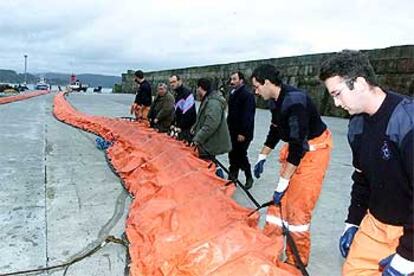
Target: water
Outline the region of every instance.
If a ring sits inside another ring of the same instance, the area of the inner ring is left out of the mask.
[[[112,88],[107,88],[103,87],[101,91],[102,94],[108,94],[112,93]],[[89,87],[86,92],[79,92],[82,93],[93,94],[97,92],[93,92],[93,89],[96,87]],[[25,85],[30,89],[28,90],[34,90],[35,86],[35,84],[29,84]],[[57,85],[52,85],[52,90],[58,91],[59,90],[59,86]],[[17,84],[11,83],[9,84],[13,87],[19,85]],[[65,89],[66,86],[64,85],[60,85],[60,86],[62,90]]]

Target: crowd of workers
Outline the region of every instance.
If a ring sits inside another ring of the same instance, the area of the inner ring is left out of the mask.
[[[197,146],[200,158],[214,161],[216,155],[228,153],[229,164],[228,175],[229,180],[237,179],[241,169],[246,176],[245,189],[253,187],[253,175],[258,178],[263,174],[267,157],[281,139],[285,143],[279,153],[280,171],[277,175],[272,198],[274,205],[268,208],[264,233],[269,236],[282,235],[283,227],[287,225],[298,251],[301,262],[307,266],[310,253],[310,226],[312,213],[320,194],[324,177],[328,168],[332,146],[332,137],[328,127],[323,121],[314,103],[305,91],[283,83],[281,74],[274,65],[267,64],[256,67],[249,79],[255,93],[249,88],[242,72],[234,72],[229,76],[231,88],[227,101],[222,93],[213,90],[210,80],[202,78],[197,81],[196,96],[201,102],[197,113],[194,94],[184,86],[181,77],[173,74],[169,79],[170,93],[166,83],[158,83],[156,98],[152,100],[151,86],[140,69],[134,75],[139,87],[131,111],[138,120],[148,120],[151,126],[159,131],[168,133]],[[414,99],[380,88],[374,70],[367,57],[362,52],[345,50],[328,57],[320,66],[319,77],[332,97],[336,106],[346,110],[351,116],[348,132],[348,140],[352,151],[353,165],[351,200],[345,224],[345,229],[339,241],[340,252],[345,258],[342,275],[408,275],[414,272],[414,220],[413,215],[414,157]],[[268,101],[271,117],[268,133],[252,172],[247,152],[253,138],[256,101],[254,93]],[[295,266],[299,265],[291,248],[287,245],[285,262]],[[217,175],[224,177],[223,172],[218,170]],[[282,215],[280,210],[279,205],[284,206]]]

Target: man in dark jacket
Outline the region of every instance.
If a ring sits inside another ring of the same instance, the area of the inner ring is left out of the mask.
[[[255,110],[255,99],[253,94],[245,84],[244,75],[240,72],[234,72],[231,76],[231,82],[232,90],[229,96],[227,123],[229,127],[230,134],[232,145],[232,149],[229,154],[229,161],[230,165],[229,170],[230,174],[228,179],[233,179],[237,178],[240,169],[245,172],[246,179],[246,183],[245,185],[248,189],[252,187],[253,181],[251,170],[251,166],[248,159],[247,152],[249,146],[253,138]]]
[[[174,90],[175,94],[175,119],[173,124],[175,128],[175,132],[178,133],[178,139],[187,141],[191,143],[191,137],[190,130],[196,121],[196,113],[195,102],[194,97],[191,91],[187,88],[183,86],[182,81],[178,75],[172,75],[169,79],[170,86]]]
[[[150,126],[156,129],[160,132],[168,132],[174,117],[174,107],[175,101],[173,96],[168,90],[168,86],[164,83],[159,83],[157,87],[157,95],[154,101],[151,106],[148,116],[150,122]]]
[[[351,116],[348,132],[348,140],[352,150],[354,171],[352,175],[353,181],[350,204],[343,234],[340,239],[339,246],[342,255],[346,258],[343,268],[343,275],[380,275],[380,267],[383,275],[401,276],[414,274],[414,203],[413,199],[414,181],[414,99],[389,91],[383,90],[379,85],[373,68],[367,56],[360,52],[348,50],[335,54],[322,63],[319,76],[326,86],[336,106],[345,109]]]
[[[332,146],[331,134],[310,97],[306,92],[283,83],[278,70],[270,64],[264,64],[255,69],[252,74],[252,84],[257,94],[269,101],[272,117],[267,137],[254,169],[255,175],[258,179],[263,171],[265,160],[280,140],[286,142],[281,149],[279,155],[280,171],[277,175],[277,182],[273,196],[274,205],[268,208],[264,233],[269,236],[280,236],[283,232],[283,225],[287,226],[296,245],[302,262],[306,267],[308,263],[310,254],[310,225],[312,214],[321,190],[323,179],[329,163]],[[290,246],[286,248],[287,263],[293,265],[299,265]],[[278,205],[284,206],[282,215]]]
[[[147,119],[148,113],[151,105],[152,99],[151,86],[147,80],[145,80],[143,71],[139,70],[135,72],[135,80],[138,84],[138,89],[136,95],[135,100],[132,106],[131,107],[131,114],[134,112],[137,120],[146,119]]]

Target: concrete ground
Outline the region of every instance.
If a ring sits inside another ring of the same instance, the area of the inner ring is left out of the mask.
[[[95,136],[59,122],[52,115],[52,103],[53,95],[48,95],[0,106],[0,153],[0,270],[0,274],[15,271],[57,265],[76,258],[103,241],[109,235],[120,237],[124,231],[124,223],[130,201],[119,180],[108,167],[103,152],[95,149]],[[121,245],[109,244],[92,257],[71,266],[65,275],[124,275],[126,252]],[[62,275],[63,270],[59,270],[39,275]]]
[[[130,201],[119,180],[110,170],[106,163],[103,152],[96,149],[93,135],[71,127],[57,121],[51,114],[53,95],[49,95],[0,106],[0,249],[0,275],[9,272],[56,265],[76,257],[98,244],[108,235],[121,236],[124,230],[124,221]],[[343,223],[347,210],[351,182],[350,177],[352,171],[350,151],[346,142],[347,120],[325,117],[324,119],[333,133],[335,147],[333,151],[330,166],[311,226],[312,242],[311,260],[308,269],[310,275],[340,275],[343,260],[338,250],[338,239],[343,229]],[[95,255],[71,266],[65,275],[124,275],[126,252],[121,245],[109,244]],[[95,115],[114,116],[129,116],[128,111],[134,95],[97,94],[71,94],[68,99],[80,111]],[[276,151],[268,158],[263,176],[255,182],[251,192],[258,202],[263,203],[270,200],[277,179],[278,165]],[[255,137],[249,149],[250,160],[253,166],[266,135],[270,118],[269,111],[258,109],[256,115]],[[237,190],[234,197],[241,205],[254,207],[242,191]],[[57,270],[39,275],[62,275],[63,270]],[[220,160],[227,164],[227,156],[220,156]],[[263,224],[265,210],[261,211]]]

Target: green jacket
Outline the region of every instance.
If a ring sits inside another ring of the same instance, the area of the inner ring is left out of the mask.
[[[157,95],[151,106],[148,117],[152,122],[154,119],[158,119],[158,123],[154,127],[158,128],[161,132],[168,131],[171,124],[174,118],[174,107],[175,101],[173,96],[169,91],[163,96]]]
[[[202,102],[199,109],[196,122],[193,129],[195,135],[193,141],[202,145],[202,147],[212,155],[217,155],[229,152],[231,149],[231,142],[225,114],[226,102],[224,98],[217,92],[213,90]]]

